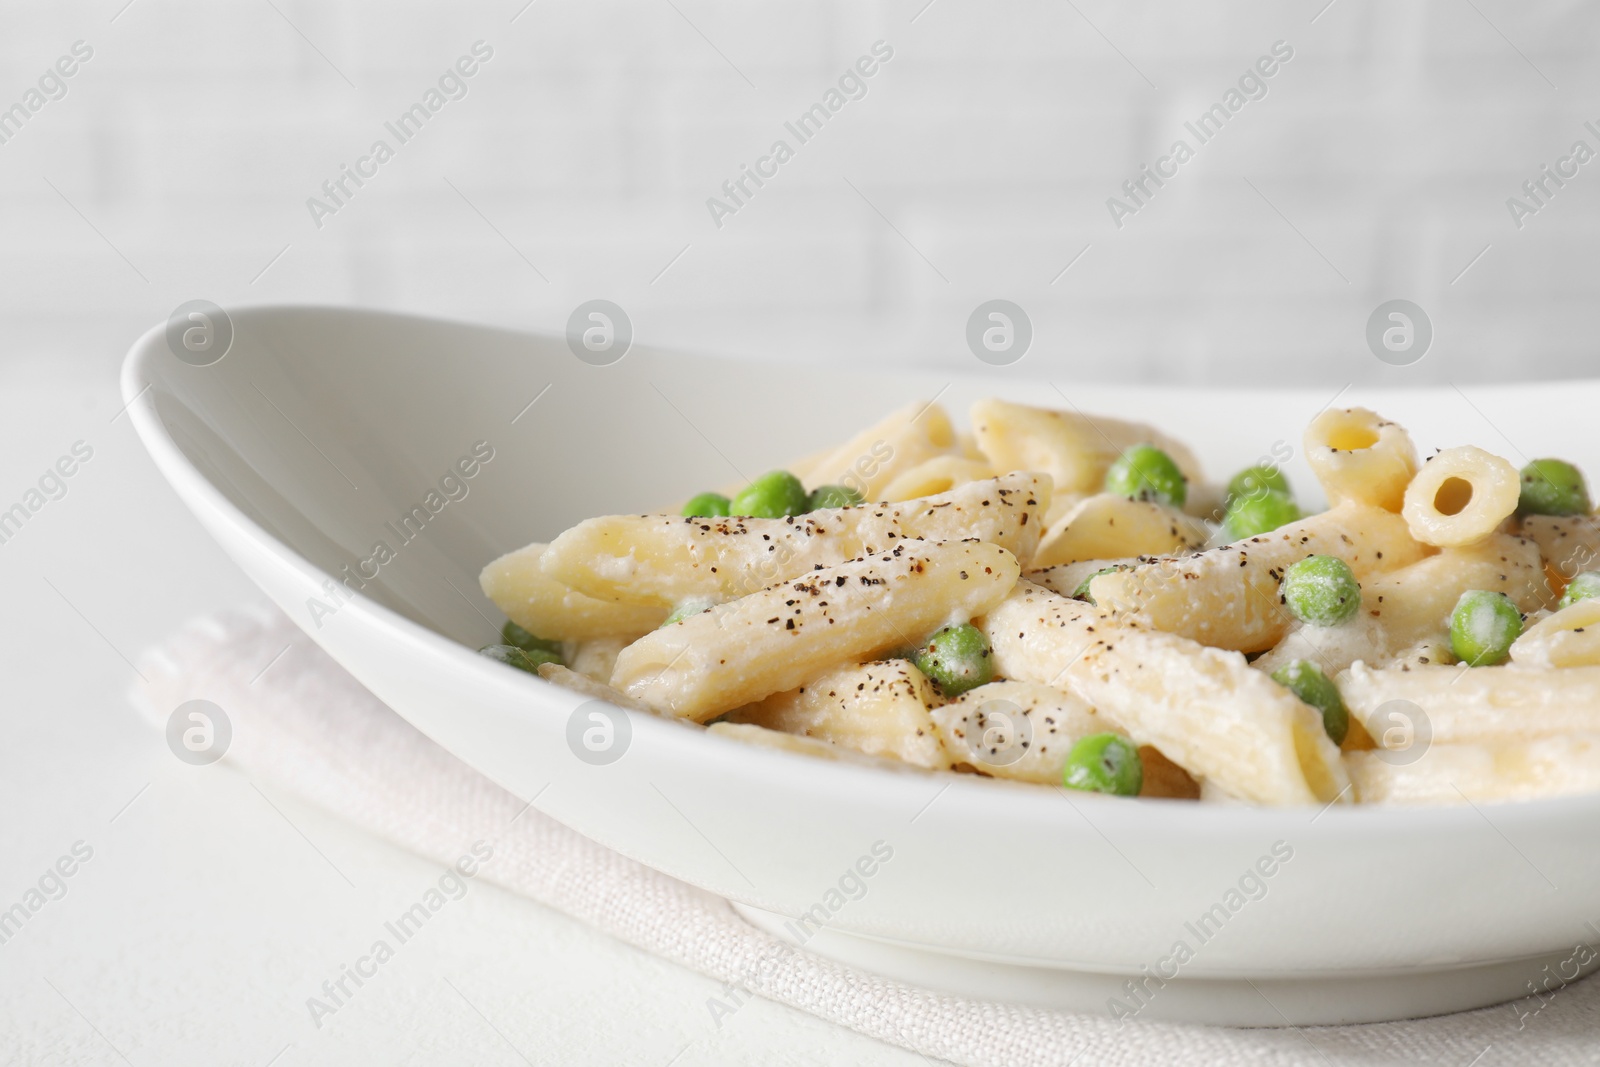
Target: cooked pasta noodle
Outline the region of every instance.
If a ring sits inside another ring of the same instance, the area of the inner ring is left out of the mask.
[[[1415,447],[1405,429],[1363,408],[1329,409],[1314,419],[1304,434],[1304,446],[1308,462],[1331,502],[1356,501],[1397,513],[1401,509],[1406,489],[1418,467]]]
[[[1512,514],[1518,505],[1519,481],[1517,470],[1504,460],[1470,445],[1443,451],[1429,459],[1411,481],[1404,494],[1403,513],[1412,536],[1422,543],[1444,547],[1458,547],[1472,544],[1491,536]]]

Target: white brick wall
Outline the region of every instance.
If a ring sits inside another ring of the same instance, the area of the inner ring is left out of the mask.
[[[1095,0],[1061,3],[863,2],[737,4],[698,0],[539,0],[511,22],[522,3],[135,0],[72,0],[0,10],[0,107],[10,103],[77,38],[89,41],[95,58],[0,151],[0,339],[10,360],[77,358],[108,368],[136,332],[184,300],[350,302],[556,330],[579,301],[604,295],[629,309],[641,341],[769,358],[913,362],[974,369],[962,328],[979,300],[1005,296],[1030,312],[1037,338],[1020,371],[1083,378],[1462,381],[1593,372],[1600,162],[1586,168],[1521,230],[1512,227],[1504,198],[1581,136],[1584,118],[1600,119],[1600,75],[1591,56],[1600,10],[1573,0],[1522,6],[1499,0],[1382,3],[1359,0],[1190,4]],[[1292,43],[1296,57],[1141,213],[1116,230],[1104,203],[1279,38]],[[480,37],[496,52],[454,100],[319,232],[304,203]],[[880,37],[896,54],[840,114],[718,231],[703,204]],[[1400,371],[1378,365],[1363,342],[1367,314],[1389,297],[1413,298],[1433,315],[1438,339],[1424,362]],[[1087,243],[1093,247],[1063,278],[1051,281]]]

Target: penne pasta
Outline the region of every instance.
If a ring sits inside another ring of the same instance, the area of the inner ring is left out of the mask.
[[[1328,409],[1315,418],[1305,432],[1303,441],[1306,458],[1332,505],[1353,501],[1392,512],[1401,511],[1405,490],[1418,469],[1416,450],[1405,429],[1364,408]]]
[[[1075,741],[1091,734],[1119,729],[1117,725],[1079,695],[1059,687],[1024,681],[996,681],[972,689],[955,700],[932,709],[931,716],[946,750],[955,761],[967,763],[985,774],[996,777],[1049,784],[1060,783],[1067,755]]]
[[[1118,612],[1135,613],[1159,629],[1224,649],[1253,652],[1269,649],[1283,639],[1294,620],[1280,603],[1278,590],[1284,568],[1315,553],[1344,559],[1360,579],[1417,561],[1424,554],[1399,516],[1368,504],[1352,501],[1265,534],[1189,556],[1156,560],[1128,570],[1094,578],[1089,589],[1097,604]]]
[[[538,560],[545,576],[601,600],[670,606],[693,602],[720,603],[809,572],[891,548],[904,539],[941,540],[976,539],[999,545],[1021,560],[1032,559],[1041,530],[1039,517],[1049,498],[1049,481],[1041,475],[1018,473],[967,485],[949,493],[900,504],[876,504],[824,510],[782,519],[611,516],[588,520],[560,535]]]
[[[1326,737],[1320,715],[1271,679],[1251,669],[1242,656],[1110,617],[1107,613],[1024,581],[981,622],[993,645],[996,670],[1008,679],[1047,684],[1068,683],[1102,714],[1119,723],[1138,744],[1154,746],[1202,783],[1212,781],[1231,794],[1266,805],[1329,803],[1341,797],[1348,782],[1336,746]]]
[[[756,724],[768,729],[822,740],[873,756],[889,758],[928,769],[949,769],[952,761],[928,711],[936,699],[929,681],[916,667],[903,660],[888,660],[840,667],[827,671],[795,690],[775,694],[730,714],[727,721]]]
[[[1516,509],[1519,496],[1519,474],[1507,461],[1470,445],[1442,451],[1428,460],[1406,488],[1402,513],[1414,538],[1425,544],[1444,547],[1460,547],[1489,538]]]
[[[1390,646],[1396,650],[1435,636],[1447,628],[1449,615],[1462,593],[1475,589],[1506,593],[1522,612],[1531,612],[1554,602],[1536,545],[1525,539],[1499,533],[1468,547],[1448,549],[1407,566],[1363,580],[1363,613],[1379,620],[1390,636]]]
[[[883,501],[900,502],[946,493],[961,486],[994,478],[996,473],[986,461],[970,459],[963,456],[950,455],[934,457],[899,475],[887,484],[880,495]]]
[[[1357,662],[1337,678],[1340,690],[1351,715],[1360,720],[1381,748],[1404,748],[1411,744],[1405,729],[1396,729],[1395,714],[1408,719],[1416,714],[1405,705],[1420,709],[1433,743],[1505,743],[1569,733],[1600,733],[1600,667],[1572,667],[1557,671],[1533,670],[1515,666],[1479,667],[1432,666],[1378,669]]]
[[[1584,734],[1499,744],[1434,744],[1416,762],[1396,764],[1377,751],[1352,752],[1343,757],[1360,803],[1439,805],[1518,800],[1600,791],[1600,735]]]
[[[1109,493],[1101,493],[1084,498],[1045,531],[1030,566],[1040,568],[1104,558],[1168,554],[1205,545],[1211,534],[1203,522],[1154,501],[1140,501]]]
[[[1547,669],[1586,666],[1600,666],[1600,598],[1588,598],[1577,602],[1544,618],[1528,629],[1512,644],[1510,652],[1511,661],[1518,666]]]
[[[914,645],[951,618],[968,618],[986,611],[1004,597],[1020,574],[1016,558],[998,545],[968,542],[907,541],[881,554],[827,568],[720,605],[646,635],[621,652],[611,684],[659,711],[703,721],[777,693],[795,689],[835,666],[872,660],[891,650]]]
[[[1088,494],[1101,492],[1108,468],[1124,450],[1139,443],[1150,443],[1168,453],[1191,484],[1203,480],[1200,464],[1186,447],[1144,424],[1027,406],[997,399],[985,399],[974,404],[970,413],[977,444],[996,471],[1032,470],[1048,473],[1058,494]]]
[[[809,488],[825,484],[839,484],[855,490],[867,501],[881,500],[883,491],[895,478],[937,456],[959,453],[960,446],[948,416],[942,407],[934,403],[914,402],[903,407],[836,448],[822,454],[804,466],[791,471]]]
[[[667,607],[645,603],[616,603],[588,596],[546,575],[539,562],[547,547],[539,542],[491,561],[479,575],[483,592],[508,618],[533,633],[549,638],[581,641],[615,636],[630,642],[660,625],[667,615]]]
[[[977,687],[954,701],[934,708],[931,713],[945,748],[957,762],[965,762],[986,776],[1060,786],[1070,751],[1077,741],[1094,734],[1122,729],[1079,695],[1062,688],[1027,682],[1001,681]],[[1143,782],[1139,797],[1197,799],[1200,789],[1192,777],[1150,745],[1139,748]]]
[[[1155,557],[1139,557],[1135,558],[1087,560],[1031,570],[1025,575],[1029,581],[1065,596],[1074,597],[1084,583],[1100,572],[1116,568],[1129,569],[1155,561]]]

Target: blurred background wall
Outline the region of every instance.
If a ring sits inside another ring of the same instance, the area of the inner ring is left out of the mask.
[[[979,368],[965,342],[966,319],[980,301],[1004,297],[1026,310],[1036,335],[1026,365],[1040,375],[1198,382],[1472,381],[1594,372],[1600,164],[1567,163],[1578,140],[1600,150],[1598,5],[1507,0],[979,3],[948,0],[752,4],[699,0],[314,3],[309,0],[66,0],[0,9],[0,107],[23,106],[0,130],[0,351],[12,377],[67,359],[108,375],[135,335],[185,301],[351,303],[558,331],[579,302],[606,297],[629,311],[639,342],[834,365],[865,361]],[[1367,348],[1366,322],[1377,305],[1401,297],[1425,308],[1436,334],[1426,358],[1403,370],[1382,365]],[[786,129],[879,42],[892,53],[804,144]],[[479,43],[491,52],[405,144],[385,129]],[[1291,52],[1204,145],[1187,129],[1279,43]],[[727,215],[706,204],[782,138],[795,153]],[[395,151],[329,215],[307,207],[381,138]],[[1195,154],[1141,204],[1122,190],[1182,138]],[[1547,165],[1576,172],[1535,202],[1521,188]],[[81,41],[72,77],[46,76]],[[1113,217],[1109,197],[1139,210]],[[1511,196],[1538,211],[1513,215]]]

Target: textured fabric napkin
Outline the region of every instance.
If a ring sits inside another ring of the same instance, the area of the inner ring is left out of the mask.
[[[1245,1030],[1114,1021],[1027,1006],[961,998],[890,981],[794,948],[746,923],[723,899],[646,868],[576,833],[484,778],[432,742],[366,690],[275,608],[256,607],[198,620],[144,656],[134,702],[161,729],[179,703],[204,698],[225,709],[233,735],[225,758],[253,777],[273,782],[378,835],[445,865],[456,860],[462,840],[495,840],[495,860],[480,876],[634,945],[723,982],[930,1057],[967,1065],[1317,1064],[1364,1065],[1424,1062],[1476,1067],[1532,1062],[1549,1065],[1600,1063],[1600,984],[1591,979],[1509,1005],[1421,1021],[1349,1027]]]

